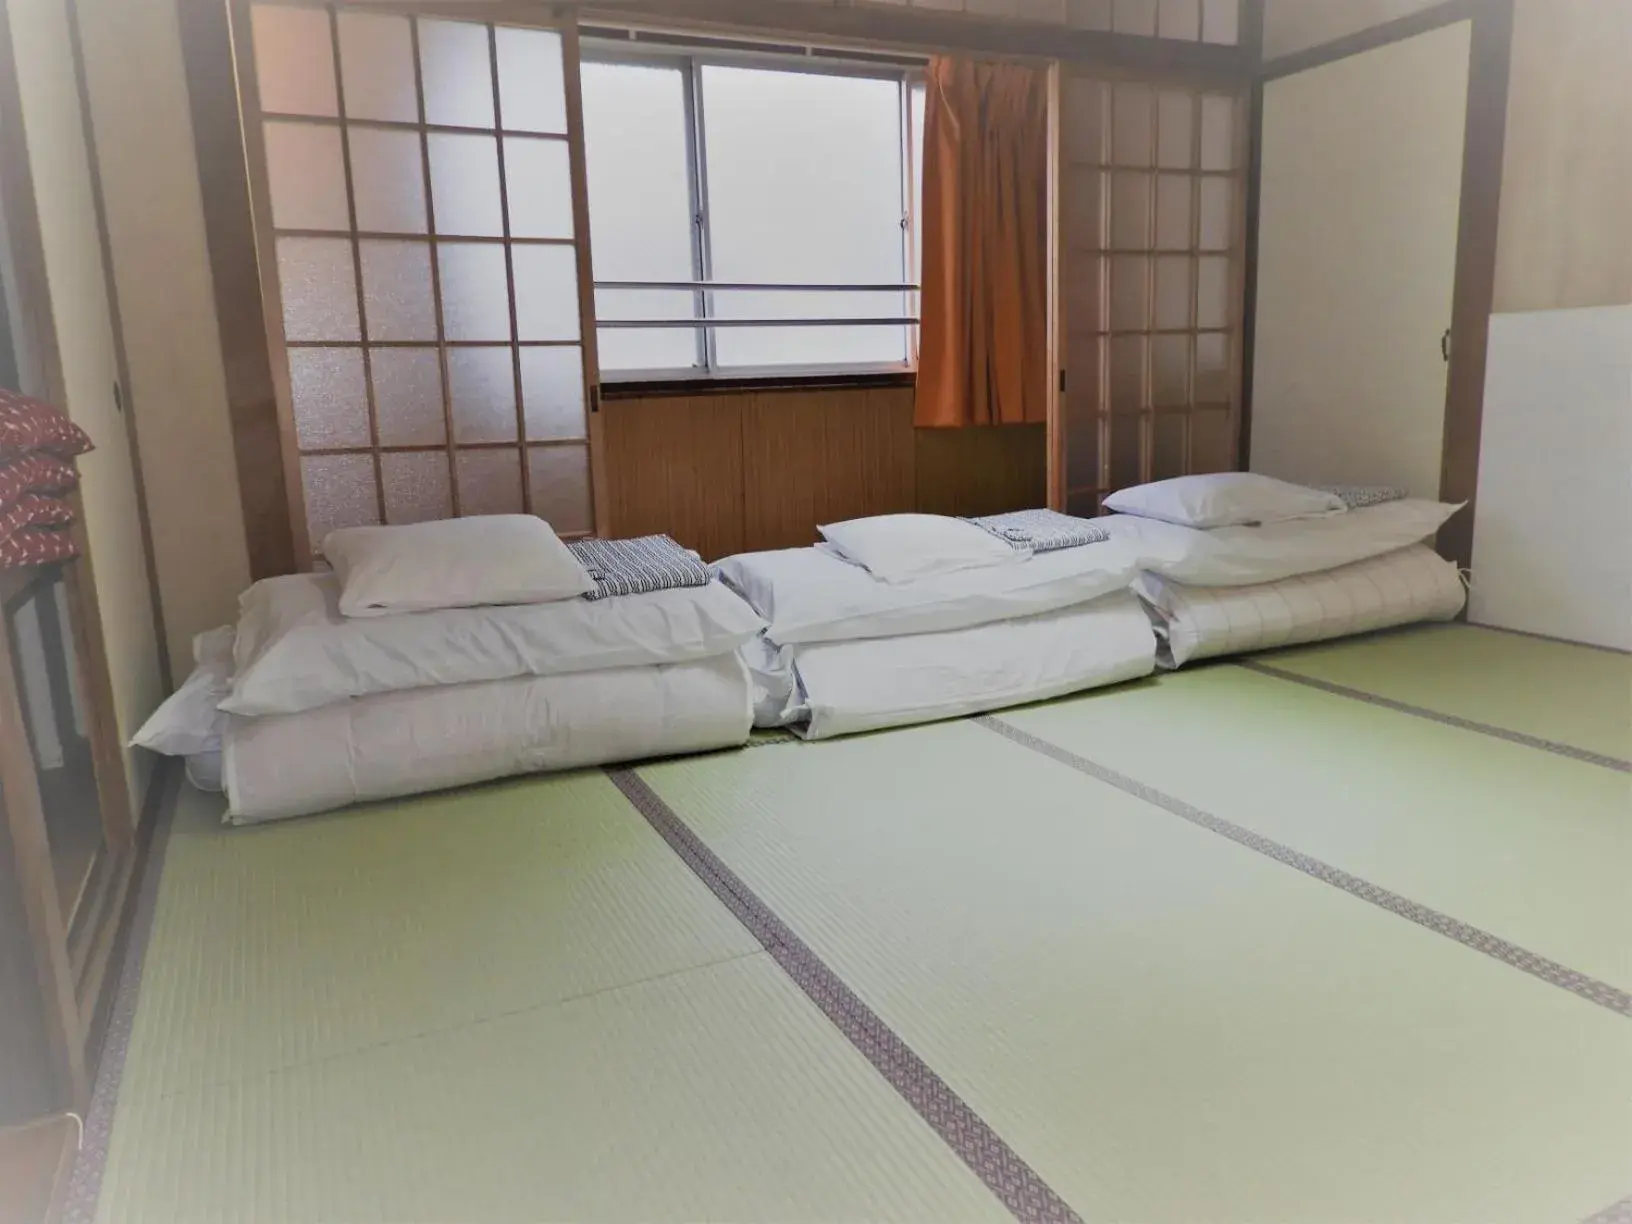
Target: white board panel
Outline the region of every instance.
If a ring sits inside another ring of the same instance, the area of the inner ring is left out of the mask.
[[[1492,318],[1476,512],[1470,618],[1479,623],[1632,650],[1632,310],[1631,306],[1497,315]]]
[[[1397,483],[1419,497],[1439,493],[1447,368],[1440,349],[1441,335],[1450,325],[1459,216],[1471,26],[1463,22],[1267,83],[1264,93],[1263,152],[1250,460],[1251,470],[1302,483]]]

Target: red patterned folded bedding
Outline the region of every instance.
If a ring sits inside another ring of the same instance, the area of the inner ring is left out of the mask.
[[[77,472],[70,461],[47,453],[32,453],[0,466],[0,508],[11,506],[26,494],[61,495],[76,487],[78,480]]]
[[[61,412],[47,404],[14,391],[0,390],[0,461],[40,452],[66,459],[91,451],[93,445],[88,435]]]
[[[79,555],[71,529],[74,520],[73,510],[65,501],[26,492],[12,504],[0,510],[0,570],[47,563]]]

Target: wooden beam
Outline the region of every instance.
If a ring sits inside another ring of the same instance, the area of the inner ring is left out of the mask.
[[[1440,492],[1441,500],[1470,503],[1439,534],[1440,553],[1464,568],[1471,567],[1490,320],[1494,305],[1500,205],[1503,175],[1515,0],[1482,0],[1473,21],[1466,124]]]
[[[225,0],[176,0],[199,171],[206,231],[251,574],[255,579],[294,571],[297,561],[275,381],[269,350],[249,192],[244,141],[237,98],[231,27]]]

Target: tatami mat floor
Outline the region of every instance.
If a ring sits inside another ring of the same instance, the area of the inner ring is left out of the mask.
[[[1632,771],[1632,658],[1463,627],[1443,627],[1263,657],[1262,670],[1227,664],[991,717],[822,744],[798,744],[501,785],[254,829],[221,828],[218,801],[186,791],[172,819],[133,956],[73,1198],[77,1217],[122,1224],[246,1221],[1027,1220],[1441,1224],[1632,1219]]]

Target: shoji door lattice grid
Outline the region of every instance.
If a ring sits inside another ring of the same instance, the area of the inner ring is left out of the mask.
[[[1073,513],[1098,514],[1104,497],[1120,487],[1183,474],[1232,469],[1236,464],[1240,409],[1246,131],[1246,106],[1238,96],[1181,87],[1065,75],[1061,87],[1059,338],[1064,380],[1058,441],[1066,505]]]
[[[288,5],[257,4],[237,13],[251,31],[253,51],[239,56],[248,154],[275,367],[282,365],[282,414],[296,462],[309,554],[335,526],[525,511],[547,518],[564,534],[587,534],[593,525],[587,409],[595,373],[581,194],[573,188],[582,171],[573,32]]]

